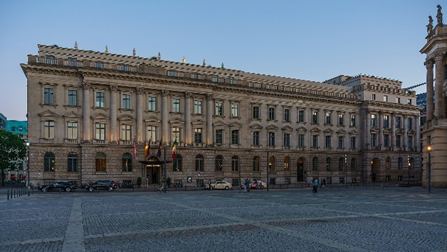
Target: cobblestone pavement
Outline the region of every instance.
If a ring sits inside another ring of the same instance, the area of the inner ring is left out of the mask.
[[[438,190],[429,195],[421,188],[328,188],[314,194],[308,189],[273,191],[254,191],[247,193],[231,191],[171,192],[165,193],[129,192],[59,193],[35,194],[31,196],[0,202],[0,251],[228,251],[447,251],[447,190]]]

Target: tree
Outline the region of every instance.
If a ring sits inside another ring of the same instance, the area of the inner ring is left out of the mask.
[[[0,129],[0,158],[1,180],[1,185],[4,186],[5,174],[5,169],[13,170],[17,169],[17,163],[24,159],[26,154],[26,148],[25,144],[22,139],[15,135],[9,132]]]

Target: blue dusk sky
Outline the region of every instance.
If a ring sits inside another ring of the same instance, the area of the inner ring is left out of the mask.
[[[210,0],[120,1],[105,0],[48,1],[1,0],[0,5],[0,54],[1,84],[0,112],[10,119],[24,120],[26,116],[26,80],[19,63],[26,63],[26,54],[37,54],[37,44],[56,44],[63,47],[73,47],[76,40],[80,49],[104,51],[106,44],[112,53],[131,55],[134,47],[138,56],[151,57],[160,52],[162,59],[178,61],[184,56],[189,63],[201,64],[204,58],[209,65],[218,66],[223,62],[226,68],[318,81],[322,81],[341,74],[349,75],[366,74],[401,80],[404,87],[425,82],[424,56],[418,52],[425,42],[427,20],[429,15],[436,16],[436,4],[442,4],[447,11],[447,2],[427,0],[347,0],[291,1],[236,0],[214,1]],[[424,92],[424,87],[415,91]]]

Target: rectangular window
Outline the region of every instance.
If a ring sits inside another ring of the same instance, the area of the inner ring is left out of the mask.
[[[356,116],[355,114],[351,114],[350,117],[350,127],[356,127]]]
[[[211,79],[212,82],[217,83],[219,81],[219,77],[215,75],[213,75]]]
[[[122,109],[128,110],[131,109],[131,98],[130,94],[123,94],[122,97]]]
[[[157,111],[157,97],[155,96],[149,96],[148,101],[148,111],[154,112]]]
[[[95,65],[95,67],[99,69],[103,69],[104,67],[104,63],[100,62],[96,62]]]
[[[339,113],[338,116],[338,125],[340,126],[344,126],[344,115],[343,113]]]
[[[273,132],[269,132],[268,135],[268,145],[271,146],[275,146],[275,133]]]
[[[318,148],[318,135],[313,135],[312,138],[312,147],[316,149]]]
[[[255,119],[260,119],[260,110],[259,106],[253,106],[252,109],[252,118]]]
[[[68,106],[77,106],[77,90],[68,90]]]
[[[231,144],[239,144],[239,130],[232,130],[231,140]]]
[[[338,149],[344,149],[344,136],[338,136]]]
[[[269,107],[268,110],[268,120],[275,120],[275,108],[273,107]]]
[[[284,110],[284,121],[286,122],[290,122],[290,110],[286,108]]]
[[[98,108],[104,108],[104,92],[102,91],[97,91],[95,95],[95,107]]]
[[[179,143],[181,138],[179,137],[181,137],[180,132],[180,128],[178,127],[172,127],[171,130],[171,140],[172,142],[177,141]]]
[[[290,134],[288,133],[284,133],[283,138],[283,144],[284,148],[290,148]]]
[[[220,129],[216,130],[215,144],[216,143],[218,145],[222,145],[223,143],[223,130],[221,129]]]
[[[180,98],[174,97],[172,100],[172,112],[176,112],[176,113],[180,112]]]
[[[353,135],[350,139],[350,141],[351,149],[354,150],[356,149],[356,137],[354,136]]]
[[[194,103],[194,114],[202,114],[202,100],[196,100],[195,98]]]
[[[77,172],[77,156],[72,154],[70,154],[67,159],[67,171],[70,172]]]
[[[157,127],[155,126],[147,126],[146,135],[146,140],[149,141],[157,141]]]
[[[411,105],[412,105],[412,99],[408,99],[408,104]]]
[[[78,138],[78,123],[76,122],[67,122],[67,139],[74,140]]]
[[[376,99],[376,94],[372,94],[371,97],[371,99],[375,101]]]
[[[383,118],[383,127],[385,128],[389,128],[390,126],[390,116],[388,115],[384,115]]]
[[[51,120],[46,120],[48,121],[44,121],[44,128],[43,137],[46,139],[54,139],[54,133],[55,121]]]
[[[390,145],[390,135],[386,134],[384,134],[384,147],[388,148]]]
[[[327,111],[325,114],[325,125],[331,125],[331,112]]]
[[[386,102],[388,102],[388,96],[386,95],[383,96],[383,101]]]
[[[259,146],[259,133],[258,131],[254,131],[253,134],[253,140],[252,142],[253,146]]]
[[[131,139],[131,127],[132,129],[131,125],[124,124],[122,125],[121,126],[120,139],[123,141],[130,141]]]
[[[377,145],[377,134],[373,133],[371,135],[371,145],[372,147],[376,147]]]
[[[99,140],[104,141],[105,139],[106,127],[105,123],[95,123],[95,140]]]
[[[298,113],[298,122],[300,123],[302,123],[306,120],[304,120],[305,116],[305,114],[304,110],[299,110]]]
[[[400,97],[396,97],[396,103],[400,104],[401,102],[401,101]]]
[[[168,70],[167,72],[167,76],[170,77],[176,77],[177,76],[177,72],[173,70]]]
[[[400,149],[401,145],[401,135],[396,135],[396,147],[399,147]]]
[[[223,116],[224,114],[223,107],[224,109],[223,102],[221,101],[215,101],[215,115],[218,116]]]
[[[312,114],[312,124],[318,124],[318,111],[313,111]]]
[[[197,144],[201,144],[202,142],[202,128],[195,128],[194,131],[194,143]]]
[[[231,117],[239,117],[239,104],[234,102],[232,102],[231,105]]]
[[[331,147],[331,143],[332,139],[330,135],[326,135],[325,138],[325,147],[328,149],[332,148]]]
[[[412,130],[413,128],[413,118],[407,118],[407,128],[408,130]]]
[[[375,114],[371,114],[370,119],[370,124],[371,128],[376,128],[377,126],[377,116]]]
[[[401,117],[396,117],[396,128],[400,129],[401,127],[402,129]]]
[[[298,137],[298,146],[299,148],[303,148],[305,147],[304,142],[305,142],[304,135],[305,134],[299,134]]]
[[[53,105],[54,103],[54,93],[53,88],[46,87],[48,88],[44,88],[44,104],[47,105]]]
[[[407,146],[411,149],[413,148],[413,136],[408,136],[407,140],[408,140]]]

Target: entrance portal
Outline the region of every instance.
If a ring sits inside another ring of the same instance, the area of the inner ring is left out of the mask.
[[[304,158],[302,157],[298,159],[297,164],[297,181],[299,182],[303,182],[304,180]]]
[[[371,162],[371,182],[374,183],[379,180],[378,179],[380,170],[380,160],[378,158],[374,158]]]
[[[148,181],[149,184],[159,184],[160,182],[160,165],[147,165],[146,168],[146,177]]]

